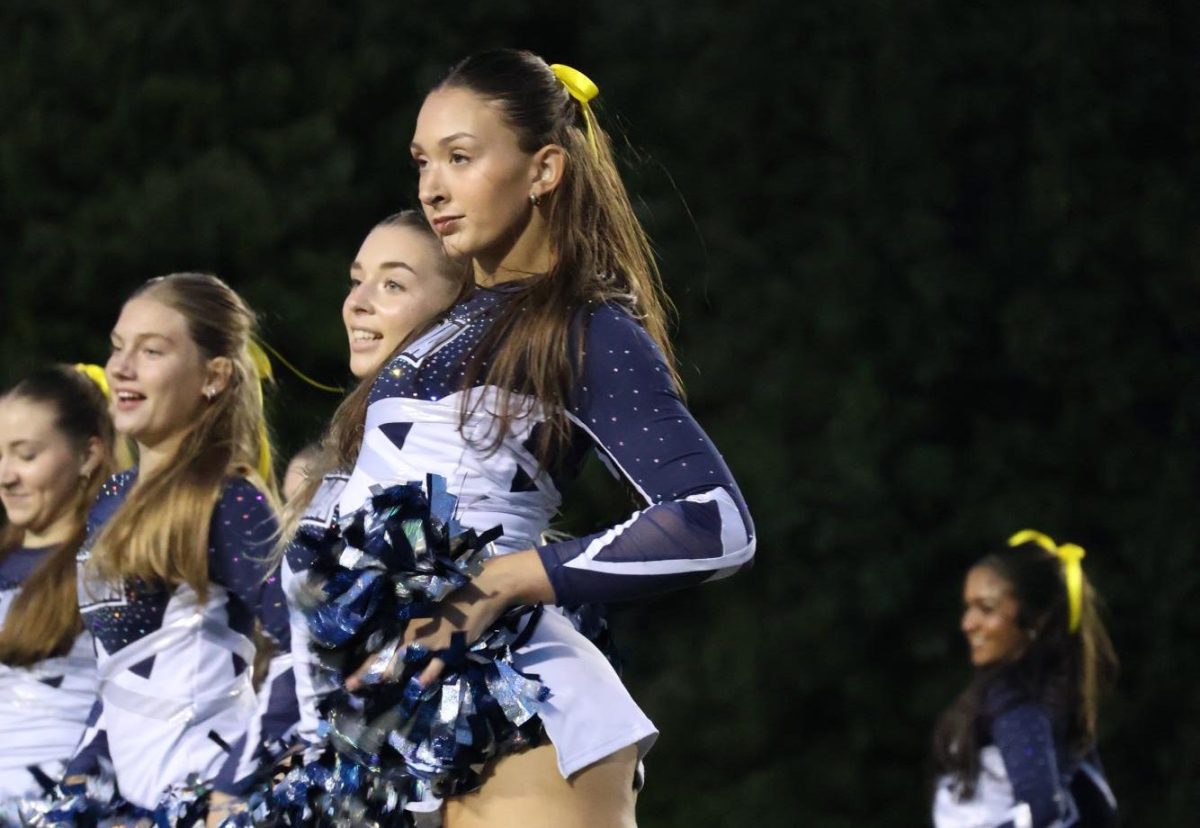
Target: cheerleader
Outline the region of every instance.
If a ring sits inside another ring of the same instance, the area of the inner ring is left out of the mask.
[[[1010,539],[1010,548],[985,556],[968,571],[964,587],[964,609],[961,625],[976,673],[971,683],[940,719],[934,737],[934,758],[939,777],[933,812],[936,828],[1091,828],[1116,825],[1116,802],[1103,774],[1095,746],[1099,696],[1116,672],[1116,656],[1096,609],[1096,596],[1081,567],[1084,550],[1073,544],[1058,545],[1043,534],[1025,530]]]
[[[4,823],[6,799],[15,811],[15,800],[41,797],[60,777],[83,732],[97,690],[95,658],[90,634],[83,631],[75,598],[75,557],[84,537],[86,512],[101,484],[112,473],[114,437],[104,392],[83,372],[88,369],[103,382],[98,366],[53,366],[33,372],[0,397],[0,497],[7,519],[0,533],[0,823]]]
[[[68,770],[74,779],[100,773],[102,757],[110,762],[121,797],[136,808],[153,812],[169,791],[171,802],[214,786],[224,803],[260,761],[260,749],[285,737],[297,719],[287,611],[278,577],[268,563],[277,528],[272,492],[269,446],[262,416],[261,370],[253,357],[254,314],[223,281],[205,274],[178,273],[148,281],[125,303],[111,335],[112,349],[106,368],[116,429],[136,442],[139,465],[108,480],[89,515],[88,536],[79,560],[79,600],[83,621],[96,640],[100,691],[83,744]],[[251,682],[256,618],[278,648],[257,698]],[[209,819],[215,823],[223,814],[215,807]]]
[[[318,522],[329,517],[314,502],[332,505],[357,457],[369,392],[377,372],[394,355],[400,345],[453,303],[466,287],[465,268],[446,257],[438,239],[418,211],[408,210],[389,215],[370,230],[352,261],[341,315],[347,338],[349,370],[361,383],[341,403],[320,443],[304,448],[289,465],[288,506],[285,522],[293,531],[304,513]],[[306,622],[302,614],[292,608],[293,656],[301,719],[299,735],[303,743],[317,742],[318,700],[336,688],[332,680],[310,657]],[[282,562],[283,581],[289,596],[299,591],[310,560],[295,548]],[[301,459],[304,473],[291,468]]]
[[[457,520],[481,532],[502,524],[498,550],[472,582],[446,599],[432,619],[410,625],[404,643],[437,652],[449,646],[457,632],[472,642],[511,606],[533,604],[572,606],[640,597],[733,574],[752,559],[755,538],[747,509],[724,461],[684,406],[666,331],[666,305],[647,239],[634,214],[613,160],[609,140],[590,111],[596,87],[575,69],[548,65],[531,53],[506,50],[477,55],[458,64],[423,102],[411,147],[425,216],[452,257],[470,262],[474,285],[467,295],[385,364],[370,387],[364,425],[348,418],[333,425],[353,437],[358,459],[347,481],[327,480],[309,515],[318,521],[336,504],[343,515],[363,505],[373,487],[440,475],[457,498]],[[635,767],[658,735],[601,652],[559,610],[546,611],[512,661],[518,671],[538,675],[552,694],[539,711],[549,742],[490,762],[478,792],[447,799],[442,814],[448,828],[482,825],[569,828],[634,825]],[[640,494],[644,506],[612,527],[581,538],[543,543],[544,531],[588,451],[595,451]],[[371,660],[346,682],[350,690],[403,669],[398,655],[390,664]],[[437,681],[443,664],[435,657],[419,676],[426,688]]]

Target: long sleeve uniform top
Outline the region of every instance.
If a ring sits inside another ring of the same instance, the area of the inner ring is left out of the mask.
[[[29,768],[36,767],[50,780],[57,782],[67,761],[72,755],[81,737],[97,691],[96,662],[90,633],[81,632],[66,655],[45,659],[31,666],[20,667],[0,663],[0,800],[40,795],[43,788]],[[15,549],[0,561],[0,629],[23,584],[52,551],[52,547]]]
[[[983,748],[975,797],[964,801],[954,794],[949,780],[942,780],[935,801],[935,824],[940,828],[1070,828],[1081,825],[1079,811],[1072,793],[1072,785],[1078,774],[1086,776],[1095,793],[1094,798],[1115,812],[1116,803],[1094,750],[1080,758],[1062,744],[1062,730],[1042,706],[1005,688],[996,688],[988,695],[986,707],[989,741]]]
[[[660,350],[628,311],[610,303],[588,306],[575,320],[582,333],[582,358],[565,406],[572,430],[569,450],[552,471],[542,467],[534,454],[548,413],[539,401],[514,395],[512,401],[524,413],[495,446],[499,389],[482,383],[463,389],[464,370],[490,329],[503,314],[520,312],[522,285],[510,284],[488,289],[479,288],[381,369],[370,393],[362,450],[349,479],[334,479],[309,518],[322,521],[333,504],[344,514],[364,504],[372,486],[423,480],[430,473],[445,477],[449,491],[458,497],[458,518],[463,525],[483,531],[500,524],[505,532],[496,545],[501,553],[536,548],[561,606],[629,599],[729,575],[750,562],[754,552],[754,531],[747,507],[723,459],[682,402]],[[553,694],[541,717],[556,748],[564,776],[630,743],[647,750],[656,733],[598,651],[558,613],[546,613],[528,647],[518,653],[517,663],[540,675]],[[639,493],[645,505],[614,527],[577,539],[543,544],[542,536],[587,452],[594,451]],[[308,563],[292,558],[290,568],[301,572]]]
[[[195,774],[229,793],[255,768],[262,743],[285,738],[299,719],[291,660],[289,618],[278,573],[268,562],[277,531],[276,516],[262,493],[243,477],[228,478],[210,520],[208,558],[210,586],[204,603],[186,583],[172,589],[130,578],[112,584],[91,578],[87,565],[92,541],[123,502],[136,477],[135,468],[110,478],[89,515],[89,535],[79,556],[79,596],[82,616],[96,643],[100,690],[83,744],[67,772],[96,773],[101,756],[111,760],[121,794],[135,805],[153,809],[167,788]],[[256,619],[278,649],[257,697],[250,680],[255,654],[253,637]]]

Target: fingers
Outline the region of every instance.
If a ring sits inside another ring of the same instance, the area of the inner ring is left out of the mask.
[[[440,678],[444,668],[444,663],[442,659],[438,658],[433,658],[418,677],[418,681],[422,688],[428,688]]]
[[[397,659],[401,651],[402,643],[400,639],[396,639],[384,646],[380,651],[369,657],[362,664],[345,682],[345,687],[351,692],[357,692],[367,685],[375,684],[393,677]]]

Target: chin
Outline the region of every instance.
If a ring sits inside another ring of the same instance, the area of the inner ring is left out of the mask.
[[[379,365],[373,361],[351,361],[349,367],[350,372],[357,380],[364,380],[370,376],[378,370]]]

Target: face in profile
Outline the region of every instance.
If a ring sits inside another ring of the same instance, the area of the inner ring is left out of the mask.
[[[452,304],[461,286],[455,270],[447,260],[435,239],[420,230],[400,225],[382,225],[373,229],[364,241],[350,269],[350,287],[341,311],[349,342],[351,372],[360,379],[374,374],[408,335]]]
[[[308,451],[301,451],[291,459],[286,469],[281,486],[281,491],[285,501],[291,501],[300,491],[308,477],[309,465],[313,459],[313,453]]]
[[[970,570],[965,581],[963,598],[964,606],[961,627],[969,645],[971,661],[977,668],[1017,659],[1025,648],[1028,637],[1018,624],[1019,605],[1010,583],[988,566],[977,566]]]
[[[73,521],[73,507],[83,478],[90,472],[94,461],[55,426],[57,413],[51,405],[17,396],[0,397],[0,495],[9,523],[27,532],[61,541],[59,527]]]
[[[518,240],[532,216],[529,197],[539,174],[534,157],[520,148],[517,134],[503,119],[498,109],[472,91],[459,88],[442,88],[428,94],[419,113],[410,152],[419,171],[419,196],[427,217],[448,250],[476,260],[498,262]]]
[[[206,360],[190,335],[186,319],[181,313],[144,293],[131,299],[124,306],[111,335],[111,353],[105,368],[112,395],[112,417],[117,431],[130,437],[143,447],[156,447],[167,441],[181,437],[196,420],[206,402],[204,395],[206,388],[219,393],[210,382]]]

